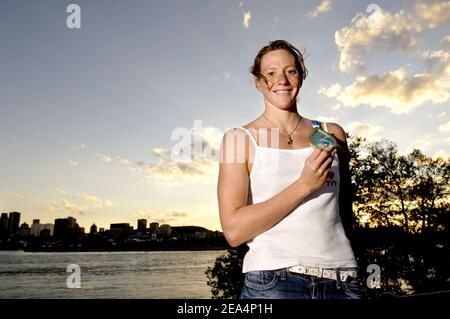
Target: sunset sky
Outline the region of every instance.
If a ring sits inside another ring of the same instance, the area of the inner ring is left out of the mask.
[[[218,148],[223,133],[226,129],[247,124],[263,112],[263,100],[253,85],[249,69],[256,52],[271,40],[286,39],[304,51],[309,75],[300,91],[298,109],[303,116],[339,124],[352,135],[362,135],[370,140],[387,139],[396,142],[401,153],[409,152],[415,147],[432,156],[450,156],[450,1],[271,0],[248,0],[80,1],[47,1],[1,0],[0,9],[0,212],[20,211],[21,220],[31,224],[33,218],[39,218],[42,223],[53,223],[55,218],[74,216],[87,231],[91,224],[108,228],[110,223],[127,222],[135,227],[138,217],[173,225],[198,225],[213,230],[220,230],[216,192],[218,163],[194,147],[194,161],[183,162],[175,158],[178,131],[207,148]],[[81,28],[68,29],[66,7],[75,2],[81,9]]]

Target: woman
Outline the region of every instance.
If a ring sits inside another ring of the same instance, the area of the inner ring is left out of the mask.
[[[308,119],[299,114],[296,99],[307,73],[301,52],[285,40],[276,40],[259,50],[251,69],[256,87],[264,97],[264,112],[257,118],[245,126],[227,131],[224,135],[221,147],[221,159],[218,186],[218,195],[221,224],[227,241],[233,248],[247,242],[249,249],[244,259],[243,266],[245,281],[240,298],[270,298],[337,299],[360,298],[357,274],[357,265],[348,236],[351,219],[350,181],[348,170],[348,155],[345,131],[335,123],[322,124]],[[309,137],[315,126],[320,126],[333,136],[338,144],[336,148],[321,147],[315,148],[311,146]]]

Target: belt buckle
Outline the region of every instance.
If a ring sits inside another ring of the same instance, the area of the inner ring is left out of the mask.
[[[340,273],[341,281],[347,281],[345,280],[349,277],[357,278],[357,272],[355,271],[348,270],[350,271],[343,271]]]

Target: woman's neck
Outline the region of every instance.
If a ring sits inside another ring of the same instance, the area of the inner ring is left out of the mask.
[[[295,104],[290,108],[285,110],[281,109],[271,106],[266,105],[265,112],[264,110],[263,115],[271,122],[272,126],[275,125],[282,131],[285,132],[292,130],[299,120],[300,115],[297,110],[297,105]]]

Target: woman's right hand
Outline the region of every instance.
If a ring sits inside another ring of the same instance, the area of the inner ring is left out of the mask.
[[[336,150],[331,150],[325,147],[315,149],[313,153],[306,159],[299,181],[303,187],[305,187],[312,193],[319,189],[326,181],[328,177],[329,173]]]

